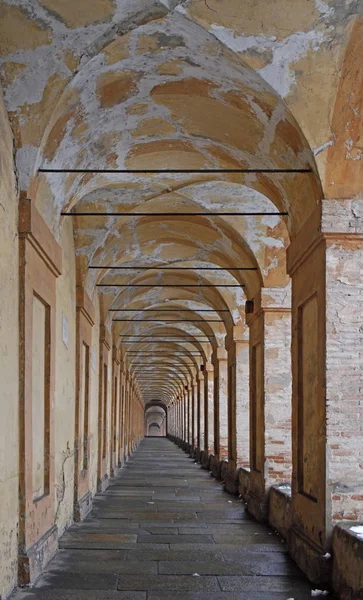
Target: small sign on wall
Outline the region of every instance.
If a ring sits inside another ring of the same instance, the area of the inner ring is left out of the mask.
[[[62,314],[62,338],[64,345],[68,348],[69,337],[68,320],[67,316],[63,313]]]

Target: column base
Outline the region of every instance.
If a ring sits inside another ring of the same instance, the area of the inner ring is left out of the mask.
[[[222,463],[216,455],[211,455],[210,458],[210,463],[209,467],[214,477],[219,480],[221,479],[221,467]]]
[[[238,473],[233,464],[229,464],[228,462],[224,461],[222,463],[221,475],[224,482],[224,487],[226,491],[232,495],[238,495],[238,484],[239,486],[238,477]]]
[[[239,484],[238,488],[239,494],[245,503],[247,503],[248,502],[250,486],[250,470],[249,468],[241,467],[238,472],[238,476]]]
[[[113,478],[117,476],[119,472],[121,467],[118,466],[120,465],[114,465],[110,470],[110,477]]]
[[[290,554],[299,567],[313,584],[320,585],[329,585],[331,578],[331,561],[327,561],[324,557],[325,553],[324,549],[320,547],[306,536],[303,532],[298,529],[296,525],[293,525],[288,533],[288,546]]]
[[[104,492],[107,488],[109,485],[109,476],[110,475],[106,474],[101,478],[103,479],[98,479],[97,486],[97,491],[100,492]]]
[[[255,495],[251,488],[248,495],[247,508],[248,512],[260,523],[268,523],[268,509],[269,509],[267,496],[263,497]]]
[[[58,549],[58,529],[57,525],[53,525],[40,539],[22,554],[19,554],[18,561],[18,579],[19,585],[25,585],[34,582],[44,569],[49,561],[54,557]]]
[[[74,518],[75,522],[79,522],[84,520],[85,518],[90,512],[92,508],[92,496],[89,490],[85,495],[74,504]]]
[[[203,454],[200,448],[196,448],[195,451],[195,459],[197,463],[201,463],[202,461],[202,454]]]
[[[203,454],[202,464],[202,468],[206,470],[209,470],[210,466],[210,456],[208,452],[206,451],[204,451]]]

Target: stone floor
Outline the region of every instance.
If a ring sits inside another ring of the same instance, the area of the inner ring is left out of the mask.
[[[60,551],[33,588],[16,592],[16,600],[219,600],[259,600],[263,598],[271,600],[306,600],[311,597],[312,587],[286,554],[284,543],[269,529],[253,521],[247,514],[241,502],[223,491],[221,483],[215,480],[181,450],[165,438],[146,438],[118,477],[114,479],[106,491],[95,498],[92,514],[85,521],[70,528],[60,540]]]

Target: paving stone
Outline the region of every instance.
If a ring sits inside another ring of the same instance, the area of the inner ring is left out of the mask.
[[[185,549],[179,550],[180,551],[168,550],[164,551],[158,550],[159,551],[151,550],[151,551],[140,549],[138,548],[128,551],[127,558],[128,560],[132,560],[171,561],[183,561],[186,557]],[[212,560],[214,561],[223,560],[222,554],[219,550],[214,550],[215,546],[209,546],[208,549],[203,552],[203,559],[207,561]],[[189,550],[187,554],[188,560],[195,561],[200,560],[201,555],[198,550]]]
[[[204,592],[173,592],[172,600],[287,600],[287,594],[284,592],[269,592],[268,595],[261,595],[261,592],[255,592],[251,591],[232,593],[234,592],[209,592],[207,598]],[[170,600],[170,596],[169,592],[149,592],[147,596],[148,600]],[[311,600],[311,593],[310,592],[294,592],[294,600]],[[330,600],[332,596],[328,595],[323,597]]]
[[[263,592],[284,592],[290,595],[294,595],[295,592],[304,591],[308,592],[312,588],[306,581],[296,580],[286,577],[264,577],[226,576],[219,576],[218,579],[222,591],[249,591],[247,590]]]
[[[146,600],[146,592],[125,591],[123,592],[118,591],[98,590],[61,589],[57,590],[53,589],[31,589],[29,590],[19,590],[12,598],[12,600]]]
[[[120,548],[125,545],[136,544],[138,535],[134,534],[102,533],[67,533],[60,539],[59,546],[61,548],[109,548],[111,549]]]
[[[164,543],[171,544],[169,543],[178,544],[214,544],[212,536],[204,535],[183,535],[179,536],[161,535],[152,535],[148,537],[147,536],[139,535],[137,539],[138,539],[138,543]]]
[[[257,563],[252,560],[235,563],[225,563],[221,561],[208,561],[200,562],[204,557],[199,555],[199,560],[195,561],[171,561],[159,562],[159,574],[190,574],[197,573],[200,575],[234,575],[257,576],[281,576],[292,575],[298,578],[302,576],[297,567],[285,561],[284,563]]]
[[[185,590],[209,592],[210,591],[215,591],[220,589],[217,578],[209,576],[205,577],[162,575],[146,575],[137,577],[129,576],[120,576],[117,585],[117,589],[122,590],[142,590],[181,591]]]
[[[66,589],[102,590],[103,589],[115,590],[118,578],[117,574],[109,573],[106,572],[102,573],[96,572],[92,570],[88,571],[74,572],[70,570],[53,570],[49,567],[37,581],[35,587],[40,588],[49,587],[53,588]],[[137,588],[124,588],[127,589],[134,590]]]

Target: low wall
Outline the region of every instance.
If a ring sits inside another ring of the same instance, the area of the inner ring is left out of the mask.
[[[359,536],[351,530],[351,528],[360,526],[363,533],[363,523],[351,522],[347,524],[338,525],[334,528],[333,537],[333,587],[340,600],[359,600],[363,599],[363,535]]]
[[[291,486],[287,484],[271,486],[269,497],[269,512],[268,517],[269,523],[273,529],[277,531],[285,539],[287,539],[287,535],[291,525],[292,506],[291,501]]]
[[[240,468],[238,474],[238,490],[239,494],[244,502],[247,503],[250,486],[250,469],[246,468]]]

